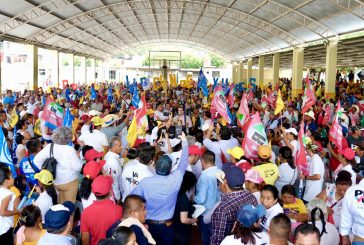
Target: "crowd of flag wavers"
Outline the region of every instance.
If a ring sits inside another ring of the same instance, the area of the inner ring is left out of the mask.
[[[364,244],[364,132],[364,81],[337,76],[335,97],[325,97],[325,83],[311,73],[302,81],[303,91],[296,98],[292,95],[291,80],[286,78],[260,87],[238,83],[220,82],[216,79],[210,85],[201,69],[197,82],[185,86],[174,84],[170,87],[147,86],[149,81],[126,83],[105,82],[88,85],[66,85],[62,88],[48,87],[35,90],[15,91],[7,90],[1,95],[0,116],[0,244],[68,244],[96,245],[101,244],[213,245],[258,244],[329,244]]]

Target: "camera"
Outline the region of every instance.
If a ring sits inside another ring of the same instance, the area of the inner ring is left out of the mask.
[[[182,126],[175,126],[175,136],[179,136],[182,135]]]
[[[163,112],[163,115],[167,117],[171,114],[168,112]]]

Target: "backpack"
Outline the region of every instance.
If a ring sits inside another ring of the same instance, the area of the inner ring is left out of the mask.
[[[56,168],[58,163],[56,159],[54,158],[53,151],[54,143],[52,143],[50,149],[50,157],[46,159],[42,166],[42,169],[45,169],[52,173],[52,174],[55,179],[56,175]]]

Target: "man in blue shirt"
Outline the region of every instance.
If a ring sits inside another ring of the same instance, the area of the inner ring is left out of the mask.
[[[182,141],[182,152],[180,162],[177,170],[170,174],[172,167],[172,156],[166,154],[160,157],[156,162],[156,175],[151,177],[144,178],[137,186],[132,193],[140,196],[146,199],[146,209],[147,213],[146,222],[148,224],[149,230],[156,242],[156,244],[165,245],[172,245],[174,236],[173,232],[172,221],[178,194],[183,178],[184,174],[189,163],[188,158],[188,143],[186,137],[183,132],[180,137]]]
[[[24,175],[26,179],[26,181],[30,186],[31,187],[35,184],[37,184],[37,180],[34,177],[35,173],[37,173],[40,171],[36,165],[33,162],[35,156],[41,149],[41,144],[39,140],[34,138],[31,138],[26,144],[26,148],[28,149],[29,155],[30,156],[25,156],[21,161],[19,165],[20,171],[20,173]]]
[[[216,203],[220,201],[221,194],[218,188],[216,174],[220,172],[219,168],[215,164],[215,153],[207,150],[202,157],[202,163],[203,171],[197,183],[196,188],[196,195],[194,198],[194,202],[205,207],[206,209],[204,213],[198,218],[198,225],[201,232],[202,237],[202,241],[204,245],[210,245],[211,229],[211,223],[205,224],[203,220],[203,216],[206,215],[215,207]]]
[[[7,90],[7,94],[6,96],[3,100],[3,104],[7,104],[14,105],[15,101],[15,96],[12,95],[12,91],[11,90]]]

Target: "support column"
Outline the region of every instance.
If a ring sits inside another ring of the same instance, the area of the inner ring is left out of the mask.
[[[304,53],[304,48],[294,48],[293,51],[293,58],[292,77],[292,97],[297,99],[298,95],[298,94],[302,94],[302,85],[303,73]]]
[[[57,49],[56,52],[56,75],[57,73],[56,79],[56,83],[57,83],[56,87],[59,88],[60,82],[60,64],[59,59],[60,59],[59,55],[59,51]]]
[[[84,66],[84,81],[82,81],[82,84],[87,84],[87,74],[86,59],[88,58],[84,57],[83,56]]]
[[[34,91],[38,90],[38,73],[39,75],[38,66],[38,47],[34,45],[33,46],[33,89]]]
[[[247,62],[247,86],[248,88],[251,87],[250,80],[251,77],[252,79],[252,69],[253,59],[251,58],[249,58]]]
[[[259,58],[258,65],[259,69],[258,67],[258,79],[257,84],[258,82],[258,87],[262,89],[264,86],[264,56],[260,56]]]
[[[238,75],[238,77],[236,83],[244,82],[243,81],[243,75],[244,69],[244,65],[243,61],[240,61],[238,64],[238,72],[239,70]]]
[[[278,53],[274,53],[273,58],[273,81],[272,85],[274,89],[275,86],[278,82],[279,78],[280,62],[279,63],[280,54]]]
[[[325,97],[328,98],[335,98],[335,92],[336,78],[337,58],[337,40],[330,40],[327,46],[326,51],[326,65],[325,86]]]
[[[72,71],[71,70],[72,74],[72,81],[68,81],[69,83],[69,85],[74,83],[75,81],[75,71],[74,64],[75,58],[74,54],[71,54],[71,59],[70,59],[72,63],[71,65]]]
[[[95,58],[92,58],[91,61],[91,70],[90,74],[91,72],[90,81],[89,79],[88,84],[94,83],[96,80],[96,62]]]
[[[239,75],[240,75],[239,67],[238,67],[239,65],[234,62],[232,65],[232,81],[233,83],[237,83]]]

